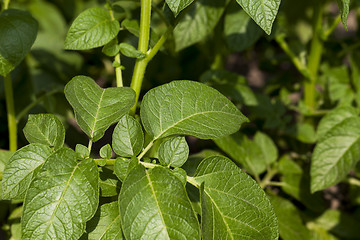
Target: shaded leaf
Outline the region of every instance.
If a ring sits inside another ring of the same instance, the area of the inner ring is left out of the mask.
[[[119,121],[114,130],[112,138],[112,145],[115,153],[120,156],[125,157],[130,157],[135,156],[140,153],[143,147],[144,141],[144,136],[142,128],[140,123],[132,117],[126,113]]]
[[[272,196],[270,199],[272,205],[275,211],[277,218],[279,222],[279,229],[280,235],[283,240],[301,240],[310,239],[310,232],[305,226],[296,207],[289,201],[278,196]]]
[[[166,2],[169,7],[176,17],[183,9],[184,9],[191,4],[195,0],[166,0]]]
[[[244,10],[266,33],[270,35],[273,23],[277,15],[281,0],[252,0],[254,1],[248,0],[236,0]]]
[[[254,180],[228,159],[222,156],[215,156],[204,159],[201,163],[198,168],[194,179],[201,184],[202,227],[203,239],[243,239],[272,240],[278,239],[278,223],[273,209],[265,193]]]
[[[159,158],[160,163],[167,166],[177,167],[181,167],[187,160],[189,155],[189,147],[185,139],[185,137],[177,136],[178,137],[173,137],[168,139],[161,143],[158,154],[159,154],[158,158]]]
[[[3,199],[23,199],[28,188],[34,176],[47,159],[52,153],[51,149],[47,146],[39,143],[35,143],[26,146],[20,149],[14,153],[7,164],[3,173],[2,189],[3,193],[2,195]]]
[[[200,239],[200,233],[199,224],[187,195],[183,183],[167,169],[163,167],[156,167],[150,170],[146,170],[142,165],[138,165],[129,173],[122,186],[119,198],[120,211],[123,229],[126,239],[171,239],[175,240],[180,239]]]
[[[209,139],[221,137],[236,132],[247,119],[228,99],[213,88],[197,82],[184,81],[175,81],[152,89],[145,94],[142,102],[140,114],[145,130],[155,139],[172,135],[189,135],[204,139]]]
[[[23,130],[25,136],[29,143],[41,143],[48,146],[52,147],[56,150],[62,147],[64,143],[65,139],[65,129],[63,125],[59,119],[55,115],[51,114],[35,114],[37,115],[30,114],[27,122]]]
[[[4,76],[10,73],[24,58],[30,50],[36,38],[37,33],[38,29],[38,25],[35,19],[27,12],[20,10],[12,9],[4,10],[0,15],[0,75]]]
[[[134,47],[131,45],[127,43],[121,43],[119,46],[119,48],[122,54],[126,56],[131,58],[144,59],[146,56],[147,55],[138,50]]]
[[[22,220],[22,240],[33,239],[78,239],[84,232],[86,222],[91,219],[97,210],[99,198],[98,179],[99,179],[97,167],[95,163],[92,159],[87,159],[80,162],[76,162],[76,154],[70,149],[66,148],[62,148],[50,156],[39,172],[31,183],[26,195],[24,203],[24,210]]]
[[[90,8],[79,14],[72,24],[67,34],[65,41],[65,49],[80,50],[90,49],[102,46],[108,43],[117,36],[120,29],[119,21],[115,20],[112,20],[109,12],[101,8],[96,7],[94,8]]]
[[[135,93],[132,89],[127,87],[101,89],[91,78],[84,76],[75,76],[65,87],[65,96],[73,108],[74,109],[77,122],[81,128],[94,142],[100,139],[104,134],[108,127],[118,121],[126,113],[127,113],[134,103],[135,97]]]
[[[102,167],[100,168],[99,169],[99,186],[101,191],[100,192],[102,197],[109,197],[116,196],[119,194],[120,190],[120,184],[118,179],[112,170],[111,170],[106,167]]]
[[[264,157],[267,165],[269,165],[277,160],[278,156],[278,150],[272,139],[267,135],[264,133],[258,131],[254,136],[254,140],[253,138],[254,143],[258,145],[262,151]]]
[[[118,54],[120,50],[120,45],[119,47],[117,39],[113,39],[102,48],[102,52],[106,55],[112,57],[113,57]]]
[[[132,169],[138,165],[138,159],[135,157],[134,157],[130,159],[126,158],[118,157],[115,162],[114,168],[114,172],[118,179],[123,182],[125,179],[127,175]]]
[[[336,184],[345,178],[348,173],[360,159],[360,117],[352,117],[345,120],[335,126],[324,135],[323,140],[318,143],[315,148],[313,153],[311,165],[311,191],[313,192],[321,190]]]
[[[181,19],[174,29],[174,36],[175,40],[176,50],[179,51],[187,47],[199,42],[208,36],[212,32],[223,14],[228,1],[208,0],[197,0],[190,8],[186,14]]]
[[[112,202],[101,205],[93,218],[86,224],[87,240],[123,240],[122,235],[120,219],[118,203],[116,200],[116,202]]]

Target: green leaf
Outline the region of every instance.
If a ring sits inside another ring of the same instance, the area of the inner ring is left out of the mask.
[[[101,205],[93,218],[87,223],[86,232],[87,232],[86,237],[87,240],[123,240],[122,235],[120,217],[119,212],[118,201],[112,202]]]
[[[216,139],[214,141],[218,147],[231,157],[234,160],[243,166],[247,170],[252,174],[260,174],[266,170],[267,162],[267,157],[264,156],[263,149],[259,146],[250,140],[244,135],[239,132],[235,133],[235,134]]]
[[[119,121],[114,130],[112,138],[112,145],[115,153],[120,156],[125,157],[130,157],[135,156],[140,153],[143,147],[144,141],[144,134],[140,123],[132,117],[126,113]]]
[[[11,72],[24,58],[30,50],[36,38],[37,33],[38,29],[38,25],[35,19],[27,12],[19,10],[11,9],[9,10],[4,10],[0,15],[0,75],[5,76]]]
[[[76,153],[80,155],[81,158],[86,158],[90,156],[90,153],[88,147],[85,146],[81,144],[77,144],[75,149]]]
[[[355,108],[351,107],[338,107],[340,108],[336,108],[328,113],[323,117],[319,123],[317,130],[317,139],[321,141],[321,140],[326,134],[329,131],[338,124],[339,124],[346,119],[357,116],[358,114],[357,110]]]
[[[179,51],[187,47],[199,42],[207,37],[212,32],[223,14],[228,1],[210,0],[197,0],[190,8],[188,12],[184,15],[176,26],[174,30],[175,46],[176,44],[176,51]]]
[[[138,165],[138,159],[135,157],[134,157],[130,159],[119,157],[115,160],[114,171],[115,175],[117,176],[119,180],[123,182],[125,179],[127,175],[132,169]]]
[[[200,76],[200,81],[209,85],[218,90],[223,94],[231,99],[236,102],[247,105],[257,105],[258,102],[254,93],[243,76],[224,70],[209,70]]]
[[[234,51],[242,51],[248,48],[258,41],[261,36],[263,32],[249,16],[245,11],[242,11],[238,5],[234,4],[234,5],[226,15],[225,19],[224,28],[224,32],[226,37],[226,41],[230,49]]]
[[[113,171],[108,168],[104,166],[104,167],[99,168],[99,180],[100,192],[102,197],[109,197],[116,196],[119,194],[120,190],[120,183],[118,179],[114,173],[113,172]]]
[[[102,46],[108,43],[115,38],[120,30],[120,26],[118,20],[112,20],[109,12],[101,8],[96,7],[88,9],[83,12],[75,19],[70,28],[67,34],[65,41],[65,49],[77,50],[81,50],[90,49]]]
[[[14,153],[10,151],[0,150],[0,173],[3,173],[5,168],[5,166]],[[3,193],[2,188],[2,182],[0,179],[0,200],[4,200],[2,196]],[[0,211],[0,217],[2,216],[1,213],[2,211]],[[4,209],[4,211],[5,213],[6,209]]]
[[[247,119],[226,97],[222,95],[216,90],[210,87],[200,83],[192,81],[186,81],[175,81],[152,89],[145,94],[142,102],[140,114],[145,130],[155,139],[172,135],[189,135],[204,139],[211,139],[221,137],[236,132]]]
[[[174,240],[181,239],[200,239],[200,230],[198,221],[185,190],[183,183],[166,168],[162,167],[156,167],[150,170],[146,170],[142,165],[137,165],[129,174],[123,183],[119,197],[120,212],[123,231],[127,240],[138,239],[170,239]]]
[[[272,196],[270,199],[271,203],[274,208],[277,218],[279,222],[279,230],[281,239],[286,240],[301,240],[310,239],[310,232],[305,226],[296,207],[289,201],[278,196]]]
[[[166,2],[167,4],[174,14],[176,16],[184,9],[191,4],[195,0],[166,0]]]
[[[269,165],[277,160],[278,156],[278,150],[272,139],[267,135],[264,133],[258,131],[255,135],[253,141],[254,139],[254,143],[258,145],[262,151],[264,157],[267,165]]]
[[[173,169],[172,172],[183,184],[185,186],[187,182],[187,174],[185,170],[181,168],[176,167],[176,168]]]
[[[2,189],[3,193],[2,195],[3,199],[23,199],[31,181],[40,168],[52,153],[51,149],[47,146],[42,144],[35,143],[26,146],[16,151],[10,159],[5,168],[3,174]]]
[[[41,143],[48,146],[52,147],[56,150],[60,148],[64,145],[65,137],[65,130],[63,125],[59,119],[55,115],[51,114],[38,114],[36,115],[30,114],[27,122],[23,130],[25,136],[29,143]]]
[[[86,159],[77,163],[75,152],[67,148],[62,148],[50,156],[34,179],[31,183],[25,197],[22,221],[22,240],[43,239],[78,239],[84,232],[86,222],[91,219],[97,210],[99,194],[98,183],[99,176],[96,164],[92,159]]]
[[[253,0],[255,1],[247,0],[236,0],[248,15],[263,29],[266,33],[270,35],[273,23],[277,15],[281,0]]]
[[[108,127],[118,121],[126,113],[127,113],[134,103],[135,97],[135,93],[132,89],[127,87],[101,89],[91,78],[84,76],[75,76],[65,87],[65,96],[73,108],[74,109],[77,122],[81,128],[94,142],[100,139],[104,134]]]
[[[204,239],[242,239],[273,240],[278,239],[278,223],[273,209],[265,193],[256,182],[239,168],[230,160],[222,156],[213,156],[203,160],[197,170],[195,177],[196,182],[201,183],[201,189],[202,223],[202,231]]]
[[[187,161],[189,154],[189,148],[187,143],[185,139],[185,137],[179,136],[175,136],[177,137],[172,137],[162,142],[159,148],[159,160],[161,164],[168,166],[176,167],[180,167]]]
[[[144,59],[146,56],[147,55],[138,50],[134,47],[131,45],[127,43],[121,43],[119,46],[119,48],[122,54],[126,56],[131,58]]]
[[[341,17],[344,28],[347,30],[347,20],[349,12],[350,0],[337,0],[338,6],[340,10]]]
[[[106,159],[110,159],[112,156],[112,150],[110,145],[108,144],[104,145],[100,150],[100,157]]]
[[[120,45],[119,47],[117,39],[113,39],[102,48],[102,52],[106,55],[112,57],[113,57],[118,54],[120,50]]]
[[[325,135],[322,140],[315,147],[312,158],[311,167],[311,191],[313,192],[321,190],[336,184],[345,178],[348,173],[360,159],[360,117],[353,117],[347,119],[336,125],[329,131]]]

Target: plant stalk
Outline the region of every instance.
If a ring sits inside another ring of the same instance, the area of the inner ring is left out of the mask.
[[[5,93],[6,101],[7,117],[8,121],[9,137],[9,150],[13,152],[17,151],[17,123],[15,113],[13,90],[12,81],[10,73],[4,77],[4,81]]]
[[[10,0],[3,0],[3,10],[7,10],[9,6]]]
[[[147,53],[149,44],[150,32],[151,9],[151,0],[141,0],[141,7],[140,28],[139,39],[138,50],[145,54]],[[135,64],[134,71],[132,79],[131,86],[136,92],[136,97],[134,106],[131,108],[130,112],[133,116],[135,114],[136,110],[137,103],[139,98],[143,79],[148,62],[144,59],[137,59]]]
[[[323,51],[323,43],[321,37],[323,14],[322,0],[320,0],[315,3],[313,23],[313,35],[308,62],[308,68],[310,76],[305,83],[304,90],[304,98],[305,104],[310,110],[314,110],[316,103],[316,89],[315,89],[318,76],[318,72]]]
[[[118,87],[123,87],[122,73],[121,64],[120,51],[119,53],[115,55],[115,61],[119,63],[120,66],[119,67],[115,67],[116,81],[117,88]],[[112,20],[115,20],[114,15],[112,10],[109,10],[109,14],[110,14]]]

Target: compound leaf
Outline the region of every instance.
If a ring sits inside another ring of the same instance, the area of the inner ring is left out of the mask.
[[[14,153],[7,164],[3,173],[2,189],[3,193],[2,195],[3,199],[23,199],[31,181],[36,173],[44,163],[48,157],[52,154],[51,148],[45,145],[36,143],[25,146]]]
[[[87,224],[87,240],[123,240],[122,235],[120,219],[118,203],[116,200],[116,202],[112,202],[101,205],[95,215]]]
[[[118,121],[126,113],[127,113],[134,103],[135,97],[135,93],[132,89],[127,87],[101,89],[90,77],[82,76],[76,76],[65,86],[65,96],[73,108],[74,109],[77,122],[81,128],[94,142],[100,139],[104,134],[108,127]]]
[[[281,0],[236,0],[244,10],[267,34],[271,33],[272,26],[277,14],[280,4]]]
[[[37,115],[30,114],[27,122],[23,130],[25,136],[29,143],[41,143],[48,146],[52,147],[56,150],[62,147],[64,143],[65,137],[65,130],[63,125],[59,119],[55,115],[51,114],[35,114]]]
[[[356,164],[360,159],[360,117],[351,117],[334,126],[331,130],[328,131],[322,139],[315,147],[312,158],[311,167],[311,191],[314,192],[321,190],[336,184],[341,181]]]
[[[145,130],[155,139],[172,135],[189,135],[204,139],[211,139],[221,137],[236,132],[247,119],[236,107],[232,102],[216,90],[206,85],[196,82],[195,81],[176,81],[151,89],[143,98],[140,114]]]
[[[125,237],[129,240],[136,239],[157,239],[170,239],[174,240],[183,239],[200,239],[200,231],[199,224],[186,192],[185,187],[181,181],[166,168],[162,167],[156,167],[150,170],[146,170],[142,165],[137,165],[129,174],[123,183],[119,197],[120,213]]]
[[[109,12],[101,8],[96,7],[88,9],[83,12],[75,19],[70,28],[67,34],[65,41],[65,49],[77,50],[81,50],[90,49],[102,46],[108,43],[117,36],[120,29],[120,23],[116,20],[112,20]]]
[[[194,0],[166,0],[166,2],[167,4],[174,14],[176,16],[184,9],[191,4]]]
[[[24,58],[30,50],[35,40],[37,35],[38,25],[37,21],[28,13],[24,11],[12,9],[4,10],[0,15],[0,75],[4,76],[10,73]]]
[[[278,223],[273,209],[268,198],[265,193],[254,180],[240,169],[231,161],[225,157],[221,156],[213,156],[203,160],[198,167],[195,177],[195,181],[202,185],[200,193],[202,210],[202,231],[204,239],[244,239],[273,240],[278,239]]]
[[[144,141],[144,136],[142,128],[140,123],[132,117],[126,113],[119,121],[114,130],[112,138],[112,145],[115,153],[120,156],[125,157],[130,157],[135,156],[140,153],[143,147]]]
[[[86,222],[91,219],[97,210],[99,198],[99,192],[98,181],[99,177],[97,167],[95,163],[92,159],[87,159],[77,162],[76,156],[75,152],[67,148],[62,148],[50,156],[34,179],[31,183],[25,197],[22,221],[22,240],[33,239],[77,239],[84,233]]]
[[[161,164],[168,166],[176,167],[180,167],[187,161],[189,154],[189,148],[187,143],[185,139],[185,137],[179,136],[175,137],[173,137],[168,139],[161,143],[160,147],[159,148],[159,160]]]

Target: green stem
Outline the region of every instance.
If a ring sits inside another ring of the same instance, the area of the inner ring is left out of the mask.
[[[2,180],[3,174],[4,173],[0,172],[0,182]]]
[[[92,143],[93,143],[92,139],[89,139],[88,148],[89,152],[91,152],[92,147]]]
[[[153,145],[155,140],[152,140],[145,148],[138,156],[139,161],[141,158],[142,160],[142,158],[146,153]]]
[[[9,150],[13,152],[17,151],[17,124],[16,120],[14,103],[13,92],[12,82],[11,75],[9,74],[4,77],[5,96],[6,98],[7,115],[9,132]]]
[[[105,160],[106,161],[106,165],[109,166],[113,166],[115,163],[116,159],[94,159],[94,161],[98,166],[98,163]]]
[[[360,180],[355,178],[349,178],[348,181],[349,184],[360,187]]]
[[[309,78],[310,78],[310,74],[307,68],[295,54],[288,45],[286,41],[285,40],[285,35],[280,35],[275,38],[277,42],[279,45],[288,56],[294,65],[297,69],[304,77]]]
[[[310,110],[314,110],[315,106],[315,90],[316,82],[318,75],[318,71],[320,63],[323,50],[323,43],[321,39],[321,35],[322,25],[323,14],[322,1],[316,1],[314,10],[313,35],[309,57],[308,64],[308,69],[310,73],[310,78],[305,82],[304,91],[304,98],[305,104]]]
[[[120,65],[117,67],[115,67],[116,81],[117,88],[118,87],[123,87],[122,73],[121,64],[120,51],[119,53],[115,55],[115,61]],[[110,15],[112,20],[115,20],[114,15],[112,10],[109,10]]]
[[[166,41],[169,36],[172,32],[173,31],[173,27],[169,27],[167,30],[158,41],[155,45],[149,52],[146,58],[144,59],[147,63],[151,61],[153,58],[158,52]]]
[[[63,90],[54,90],[49,92],[48,92],[43,95],[35,100],[35,101],[31,103],[20,112],[16,117],[16,121],[18,122],[34,107],[41,102],[47,97],[48,97],[57,93],[63,92]]]
[[[7,10],[10,2],[10,0],[3,0],[3,10]]]
[[[259,185],[260,185],[260,187],[264,189],[267,185],[268,186],[271,181],[271,180],[278,172],[279,171],[275,168],[271,169],[269,169],[266,174],[262,180]]]
[[[276,182],[270,181],[270,183],[269,181],[267,185],[270,186],[276,186],[280,187],[284,186],[284,183],[282,182]]]
[[[334,20],[332,24],[329,28],[323,35],[323,39],[325,40],[329,39],[328,38],[336,28],[340,22],[341,20],[341,15],[338,15],[336,19]]]
[[[150,33],[151,8],[151,0],[141,0],[141,7],[140,28],[139,39],[138,50],[145,54],[147,53],[148,49]],[[132,79],[131,86],[136,92],[136,97],[134,106],[131,108],[130,112],[133,116],[135,114],[136,110],[137,103],[139,98],[143,79],[148,62],[144,59],[137,59],[135,64],[134,71]]]
[[[142,162],[140,161],[141,164],[146,168],[152,169],[153,168],[157,166],[159,166],[159,165],[151,163]]]

